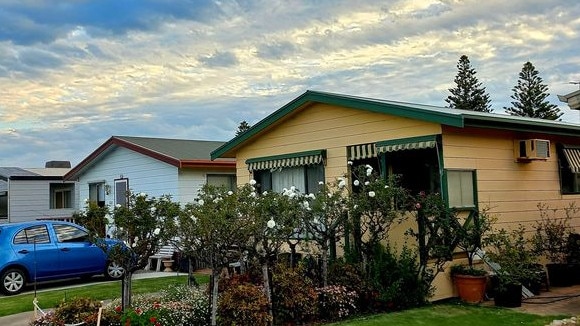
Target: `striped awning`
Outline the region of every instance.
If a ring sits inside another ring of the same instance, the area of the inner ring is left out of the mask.
[[[382,141],[376,143],[377,153],[382,153],[406,150],[420,149],[433,148],[436,146],[436,135],[430,135],[428,136],[424,136],[408,138],[391,140]]]
[[[311,151],[296,153],[272,156],[248,159],[246,162],[249,171],[260,170],[274,169],[308,165],[319,164],[323,162],[325,154],[325,150],[314,150],[316,151]]]
[[[580,148],[563,148],[563,152],[570,167],[572,173],[580,173]]]
[[[360,160],[364,159],[377,157],[376,145],[373,143],[365,144],[355,145],[347,147],[347,160]]]

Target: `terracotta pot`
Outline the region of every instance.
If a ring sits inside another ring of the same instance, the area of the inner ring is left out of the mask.
[[[483,301],[485,293],[487,281],[487,276],[483,276],[461,275],[459,274],[454,276],[454,280],[458,294],[459,298],[463,301],[469,303],[479,303]]]

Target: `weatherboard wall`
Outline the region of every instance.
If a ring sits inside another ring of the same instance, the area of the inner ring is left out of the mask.
[[[70,218],[75,208],[63,209],[50,209],[50,183],[58,182],[60,181],[40,180],[10,180],[9,197],[9,222],[13,223],[15,222],[32,221],[40,219],[53,218]]]

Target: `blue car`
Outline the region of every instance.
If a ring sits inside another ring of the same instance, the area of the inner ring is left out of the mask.
[[[125,271],[121,265],[108,259],[107,254],[98,246],[89,240],[89,232],[84,228],[73,223],[58,221],[35,221],[19,223],[0,224],[0,282],[0,291],[6,295],[12,295],[20,293],[26,285],[34,282],[81,277],[88,278],[94,275],[103,275],[110,279],[119,279],[123,277]],[[118,240],[106,239],[107,247],[120,243]]]

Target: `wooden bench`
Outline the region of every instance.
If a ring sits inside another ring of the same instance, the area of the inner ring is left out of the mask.
[[[163,261],[169,261],[173,262],[173,255],[175,251],[175,248],[171,245],[166,245],[162,247],[161,247],[159,251],[155,254],[151,256],[148,257],[148,262],[145,268],[145,270],[149,270],[151,267],[153,259],[157,259],[156,270],[157,272],[161,271],[161,266]]]

